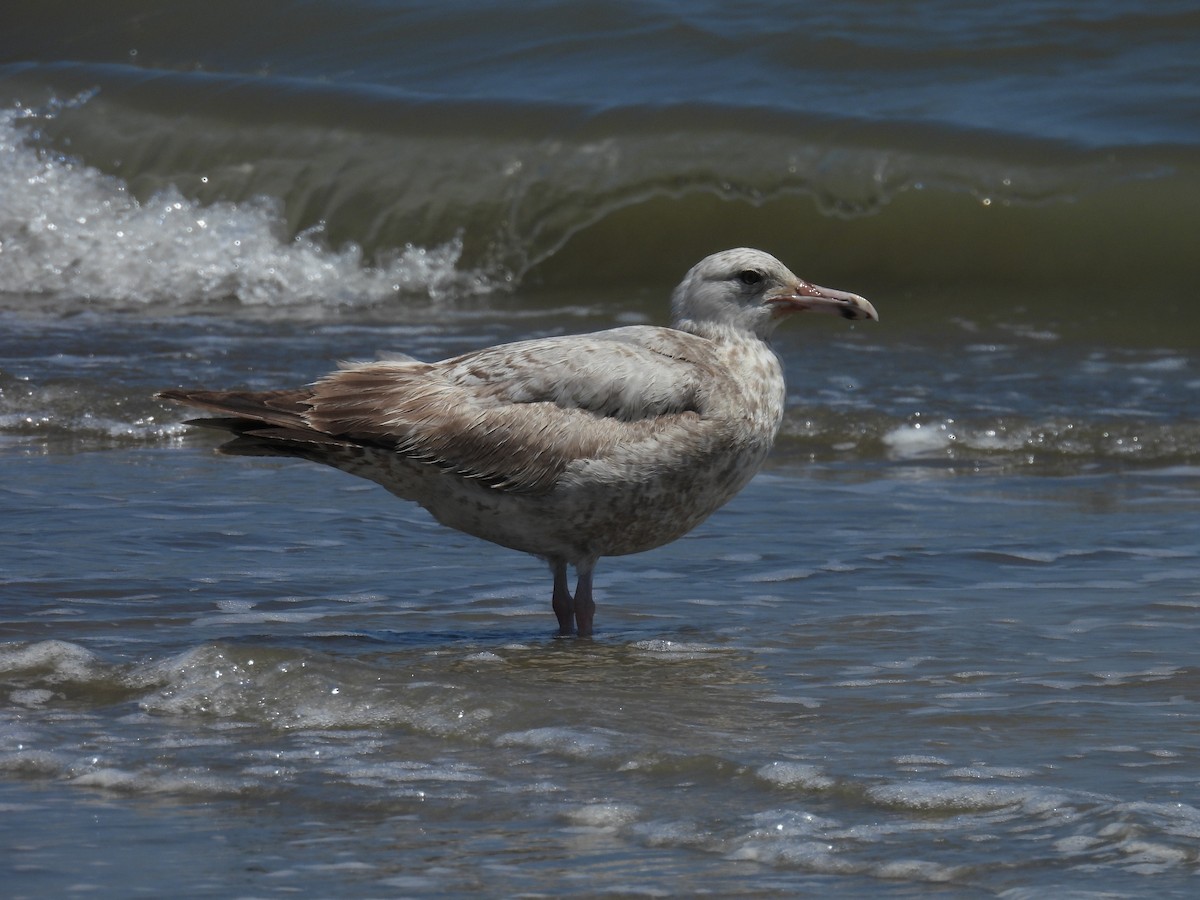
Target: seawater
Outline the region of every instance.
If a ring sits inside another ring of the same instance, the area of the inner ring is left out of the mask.
[[[158,891],[184,870],[196,893],[412,894],[494,892],[787,894],[815,890],[906,895],[940,886],[951,893],[1188,891],[1196,866],[1194,636],[1200,545],[1195,516],[1200,480],[1180,422],[1158,445],[1146,426],[1178,416],[1195,379],[1187,356],[1164,350],[1106,353],[1054,339],[1061,370],[1052,381],[1026,378],[1048,338],[1007,336],[1005,345],[949,344],[828,321],[780,335],[793,404],[775,461],[738,499],[689,537],[657,552],[601,562],[596,640],[554,640],[546,569],[536,561],[448,531],[370,484],[302,463],[222,458],[149,397],[154,386],[200,374],[205,383],[297,384],[354,350],[404,347],[434,358],[518,334],[590,327],[592,315],[566,311],[511,320],[464,314],[455,325],[102,318],[18,322],[5,346],[7,396],[46,413],[10,421],[3,451],[6,548],[0,618],[6,864],[14,897],[78,888]],[[175,865],[141,863],[147,844]]]
[[[375,896],[550,894],[1190,896],[1199,867],[1195,616],[1200,600],[1200,384],[1192,222],[1197,194],[1196,14],[1189,3],[1011,4],[993,9],[761,3],[724,10],[687,4],[275,4],[163,4],[143,17],[43,3],[6,13],[0,36],[0,516],[0,867],[8,895]],[[225,458],[152,395],[166,385],[269,388],[305,384],[338,362],[400,351],[433,360],[502,341],[665,319],[668,290],[701,255],[734,244],[762,245],[812,281],[868,295],[882,322],[793,321],[778,334],[790,406],[773,461],[739,498],[687,538],[652,553],[600,562],[596,639],[555,640],[544,566],[447,530],[371,485],[303,463]]]
[[[222,460],[201,449],[116,451],[26,460],[23,486],[5,489],[11,550],[0,657],[7,695],[3,724],[10,890],[22,897],[82,886],[156,889],[166,873],[140,864],[144,841],[185,868],[196,891],[381,894],[495,892],[780,894],[820,890],[907,894],[941,887],[952,893],[1189,891],[1196,855],[1193,653],[1200,545],[1193,523],[1200,470],[1157,471],[1145,476],[947,477],[831,466],[764,474],[713,523],[657,553],[604,562],[596,641],[552,639],[544,570],[534,560],[477,546],[339,474],[298,465]],[[73,552],[41,546],[48,516]],[[64,834],[86,847],[64,856]]]

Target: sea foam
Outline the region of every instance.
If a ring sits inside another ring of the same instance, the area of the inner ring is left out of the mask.
[[[288,233],[280,200],[262,195],[245,201],[202,204],[170,186],[140,201],[125,182],[69,157],[39,148],[35,125],[67,103],[45,109],[13,108],[0,112],[0,183],[7,186],[0,216],[0,294],[34,295],[53,305],[77,305],[80,300],[105,308],[193,308],[232,302],[249,307],[364,308],[393,300],[397,295],[423,295],[436,300],[455,295],[485,292],[491,287],[480,274],[458,270],[462,241],[455,239],[436,247],[403,246],[373,261],[352,241],[335,250],[321,241],[322,224],[292,236]]]

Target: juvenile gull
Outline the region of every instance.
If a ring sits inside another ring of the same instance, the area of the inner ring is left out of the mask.
[[[553,573],[552,605],[562,634],[593,632],[593,571],[599,558],[639,552],[666,544],[686,534],[740,491],[763,464],[782,422],[786,390],[781,363],[765,340],[781,319],[800,311],[832,313],[848,319],[879,319],[874,307],[860,296],[809,284],[765,252],[742,248],[710,255],[690,270],[672,294],[671,327],[628,326],[590,334],[544,338],[504,344],[433,363],[407,359],[348,364],[305,388],[262,392],[172,389],[157,396],[218,414],[189,423],[231,431],[236,437],[220,448],[230,454],[301,457],[374,481],[403,499],[415,501],[448,527],[548,560]],[[575,593],[568,589],[567,566],[578,572]]]

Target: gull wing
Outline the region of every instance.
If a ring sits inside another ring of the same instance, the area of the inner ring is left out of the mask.
[[[667,329],[634,326],[593,335],[525,341],[486,349],[436,363],[377,362],[346,366],[314,384],[305,417],[309,427],[344,440],[382,446],[505,490],[540,492],[549,489],[573,460],[602,459],[621,445],[647,441],[694,440],[707,406],[717,364],[704,339]]]

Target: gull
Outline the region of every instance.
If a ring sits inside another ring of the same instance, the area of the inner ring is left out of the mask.
[[[785,382],[780,361],[766,341],[779,322],[799,312],[829,313],[853,320],[879,320],[873,305],[856,294],[813,285],[764,252],[743,247],[709,255],[690,270],[672,294],[670,327],[636,325],[579,335],[545,337],[488,347],[434,363],[402,358],[346,364],[307,387],[268,391],[169,389],[156,396],[216,414],[187,422],[234,434],[219,450],[234,455],[299,457],[374,481],[404,500],[415,501],[445,526],[548,561],[553,574],[552,606],[562,635],[591,635],[594,627],[593,573],[598,560],[657,548],[685,535],[738,493],[760,469],[776,438],[784,416]],[[577,573],[575,592],[569,590],[568,565]]]

